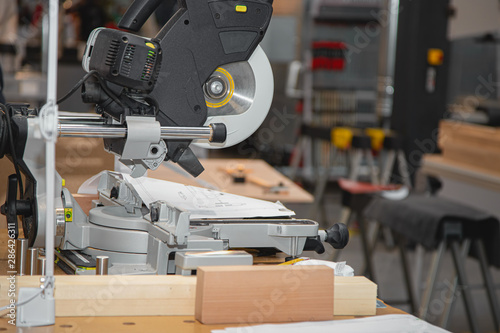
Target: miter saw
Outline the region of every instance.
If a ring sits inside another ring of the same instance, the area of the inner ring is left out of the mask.
[[[104,138],[106,150],[118,156],[121,162],[130,167],[132,177],[140,177],[149,169],[156,169],[164,161],[174,161],[195,177],[204,169],[189,147],[191,143],[208,148],[222,148],[237,144],[252,134],[260,126],[268,111],[273,97],[273,77],[269,62],[259,44],[264,36],[272,15],[272,0],[180,0],[178,11],[153,39],[140,37],[129,32],[102,28],[94,30],[89,38],[82,65],[88,73],[80,82],[83,102],[96,104],[96,115],[66,114],[59,118],[58,133],[63,136]],[[342,249],[348,242],[348,232],[344,225],[336,225],[325,231],[320,231],[315,221],[293,219],[288,216],[270,218],[236,219],[191,218],[191,213],[161,200],[146,204],[123,175],[109,172],[100,178],[98,199],[88,217],[63,185],[60,176],[56,181],[56,212],[55,245],[62,251],[79,251],[77,256],[107,256],[111,265],[109,272],[117,274],[160,274],[175,273],[175,257],[177,253],[226,250],[234,248],[278,249],[295,258],[305,250],[324,251],[323,241]],[[45,218],[43,200],[45,196],[45,159],[39,124],[35,119],[39,112],[21,104],[4,106],[0,119],[0,158],[7,154],[13,162],[17,172],[9,177],[8,199],[1,211],[7,216],[8,224],[17,231],[18,215],[22,218],[24,234],[30,246],[43,247],[45,236]],[[136,0],[128,10],[120,23],[120,28],[130,31],[137,31],[163,0]],[[21,172],[25,177],[24,187],[21,181]],[[17,200],[17,187],[21,193]]]

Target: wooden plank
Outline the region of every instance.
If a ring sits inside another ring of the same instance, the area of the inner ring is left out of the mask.
[[[443,120],[440,124],[439,141],[445,144],[449,141],[453,141],[454,138],[467,138],[473,142],[481,145],[490,142],[500,144],[500,128],[496,127],[486,126],[455,121]]]
[[[195,315],[196,277],[171,276],[70,276],[62,275],[56,276],[55,295],[57,316],[89,316],[89,312],[96,311],[96,316],[126,316],[130,315],[141,316],[159,315],[163,316],[182,315]],[[334,304],[333,315],[373,315],[376,310],[376,284],[363,277],[334,277]],[[23,287],[39,287],[39,276],[16,277],[16,291]],[[6,276],[0,276],[0,302],[5,304],[8,300],[8,281]],[[294,287],[302,281],[302,275],[296,278],[289,277],[290,281]],[[264,278],[260,277],[255,279],[260,284]],[[307,278],[305,284],[315,283]]]
[[[325,266],[231,266],[227,267],[199,267],[197,274],[198,278],[195,305],[195,318],[205,324],[219,324],[232,323],[239,324],[273,322],[285,322],[325,320],[331,320],[333,316],[333,289],[334,273],[332,269]]]
[[[56,299],[55,307],[56,309],[56,316],[61,317],[69,317],[78,316],[91,317],[98,316],[102,317],[123,316],[160,316],[165,315],[169,316],[188,315],[193,315],[193,311],[195,304],[195,297],[183,299],[176,298],[162,299],[111,299],[103,298],[95,300],[88,299],[84,300],[76,299],[72,300],[66,299]]]
[[[454,161],[477,168],[483,171],[488,171],[500,175],[500,152],[495,149],[490,149],[486,147],[479,147],[472,145],[461,145],[448,143],[445,147],[442,154],[444,158],[449,160]]]
[[[476,168],[483,171],[496,173],[500,175],[498,167],[500,160],[500,128],[465,123],[454,121],[442,121],[440,124],[439,138],[438,143],[443,152],[443,157],[449,161],[453,161]]]

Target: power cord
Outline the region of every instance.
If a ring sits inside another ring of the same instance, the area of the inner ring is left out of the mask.
[[[63,102],[76,92],[91,76],[94,76],[99,82],[102,88],[110,98],[112,98],[116,103],[122,107],[125,107],[118,97],[110,90],[102,76],[99,74],[97,70],[92,70],[86,74],[66,95],[57,101],[57,104],[61,104]]]
[[[95,74],[97,74],[97,70],[93,70],[89,72],[69,91],[64,97],[63,97],[57,101],[57,104],[61,104],[63,102],[76,92],[89,78]]]

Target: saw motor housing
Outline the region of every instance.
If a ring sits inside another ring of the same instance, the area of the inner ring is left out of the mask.
[[[214,74],[219,67],[228,64],[248,61],[262,40],[271,21],[273,0],[179,0],[179,9],[155,37],[151,39],[137,36],[127,32],[101,28],[94,31],[89,38],[82,65],[86,71],[95,71],[103,79],[86,85],[82,88],[83,101],[97,104],[97,110],[107,117],[123,124],[128,116],[151,116],[163,126],[195,127],[205,125],[208,117],[207,96],[224,98],[223,94],[217,95],[226,88],[223,81],[218,81]],[[165,140],[167,148],[166,159],[177,163],[195,177],[204,169],[189,148],[191,140]],[[162,0],[138,1],[133,3],[120,22],[119,27],[126,30],[137,31],[160,4]],[[106,149],[121,156],[124,143],[106,140]],[[238,130],[229,127],[228,132]]]
[[[251,117],[260,106],[259,122],[268,113],[273,93],[262,93],[262,89],[272,88],[272,72],[268,60],[258,45],[264,36],[272,15],[272,0],[179,0],[180,9],[153,39],[140,37],[128,32],[99,28],[92,33],[83,62],[84,68],[96,76],[97,81],[87,82],[81,87],[84,102],[96,104],[96,111],[102,115],[96,126],[91,123],[69,125],[60,118],[58,131],[78,136],[84,128],[91,135],[103,130],[107,150],[120,156],[132,166],[152,169],[165,160],[176,162],[194,176],[202,172],[203,168],[189,147],[191,140],[206,139],[206,134],[185,134],[210,129],[209,142],[218,144],[241,127],[249,127],[247,121],[232,121],[246,113]],[[61,176],[56,177],[55,201],[56,215],[55,245],[63,250],[80,250],[89,255],[108,255],[116,273],[147,274],[167,274],[175,271],[171,257],[177,252],[223,250],[236,247],[275,248],[295,257],[305,250],[325,251],[322,242],[327,242],[336,248],[343,248],[348,242],[348,230],[337,225],[325,231],[315,221],[288,219],[213,219],[191,220],[188,213],[159,200],[147,208],[123,180],[108,173],[108,178],[101,178],[99,204],[86,215],[67,189],[63,189]],[[18,215],[23,217],[23,229],[30,246],[41,247],[45,242],[45,222],[44,206],[39,203],[46,196],[44,143],[40,134],[39,118],[24,105],[10,105],[0,115],[0,157],[7,153],[26,177],[23,196],[17,201],[16,187],[21,181],[12,176],[9,185],[9,199],[1,211],[17,226]],[[120,28],[137,31],[163,0],[136,0],[122,19]],[[212,107],[208,113],[208,104],[217,105],[219,100],[225,101],[233,83],[250,91],[256,100],[267,99],[266,103],[230,110],[236,104],[234,99],[222,109]]]

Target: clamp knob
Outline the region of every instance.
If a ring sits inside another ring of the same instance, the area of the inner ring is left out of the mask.
[[[326,235],[325,241],[331,245],[336,249],[342,249],[348,244],[349,240],[349,233],[348,229],[346,225],[341,223],[334,224],[334,225],[325,231]]]

